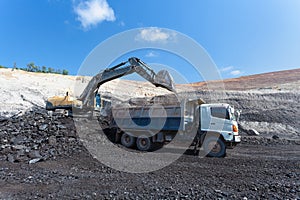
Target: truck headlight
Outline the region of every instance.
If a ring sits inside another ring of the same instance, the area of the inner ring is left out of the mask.
[[[232,125],[232,128],[233,132],[238,132],[238,127],[236,125]]]

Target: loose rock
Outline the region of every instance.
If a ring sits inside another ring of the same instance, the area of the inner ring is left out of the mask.
[[[42,131],[46,130],[48,128],[48,124],[44,124],[39,126],[39,130]]]
[[[30,159],[29,164],[33,164],[38,162],[42,160],[42,158],[36,158],[31,160]]]

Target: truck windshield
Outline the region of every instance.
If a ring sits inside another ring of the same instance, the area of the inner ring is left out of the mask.
[[[211,107],[211,115],[214,117],[225,119],[231,120],[230,119],[231,115],[229,111],[230,110],[225,107]]]

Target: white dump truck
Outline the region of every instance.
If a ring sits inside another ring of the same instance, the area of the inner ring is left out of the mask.
[[[114,138],[114,142],[119,142],[124,146],[130,148],[136,148],[142,151],[150,151],[154,146],[164,144],[172,141],[177,134],[194,138],[192,145],[195,151],[202,146],[207,155],[213,157],[224,157],[226,154],[226,148],[232,148],[242,140],[238,131],[238,126],[237,122],[238,114],[230,104],[206,104],[200,99],[189,100],[185,100],[175,105],[160,105],[156,104],[152,105],[134,106],[120,106],[111,109],[111,116],[109,122],[109,127],[115,130],[109,133],[111,138]]]

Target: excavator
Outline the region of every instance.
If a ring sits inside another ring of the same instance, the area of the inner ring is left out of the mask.
[[[94,76],[78,98],[73,98],[68,95],[51,97],[46,102],[46,109],[49,110],[63,109],[68,111],[77,110],[76,114],[80,117],[92,119],[97,118],[104,127],[109,127],[109,131],[105,133],[110,140],[114,142],[119,142],[124,146],[129,148],[136,146],[139,151],[149,151],[155,148],[168,143],[174,139],[179,131],[182,139],[183,136],[188,140],[193,139],[191,146],[196,155],[200,146],[203,146],[206,155],[214,157],[224,157],[226,154],[226,148],[232,148],[241,142],[241,138],[238,132],[237,119],[233,106],[226,104],[207,104],[200,98],[185,98],[175,104],[166,105],[164,108],[166,116],[161,114],[161,107],[157,107],[141,106],[128,107],[124,106],[118,107],[112,110],[107,109],[109,113],[113,113],[113,117],[110,115],[102,115],[101,110],[96,112],[97,106],[94,105],[98,94],[99,87],[103,84],[109,81],[135,72],[157,87],[162,87],[177,95],[172,76],[166,70],[162,70],[156,73],[146,64],[138,58],[132,57],[127,61],[110,68],[105,69]],[[129,111],[130,115],[126,115],[125,111]],[[104,106],[102,111],[106,112]],[[149,116],[153,117],[150,120]]]
[[[116,79],[129,74],[136,73],[157,87],[161,87],[176,93],[176,91],[172,76],[165,70],[161,70],[157,73],[148,66],[148,65],[138,58],[134,57],[128,58],[128,60],[110,68],[106,68],[105,70],[101,71],[93,77],[83,91],[79,98],[70,97],[67,91],[66,96],[56,96],[48,98],[46,102],[46,110],[53,111],[57,109],[62,109],[70,111],[73,109],[85,110],[93,110],[95,107],[95,97],[97,94],[100,86],[105,83],[114,79]]]

